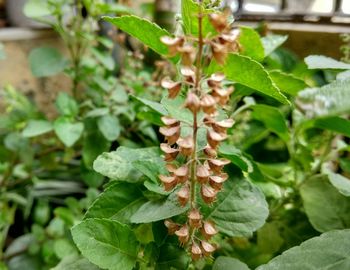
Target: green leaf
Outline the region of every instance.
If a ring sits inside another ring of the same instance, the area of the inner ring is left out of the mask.
[[[288,38],[288,36],[277,35],[273,35],[273,34],[261,38],[261,41],[264,48],[265,56],[265,57],[269,55],[277,48],[283,44]]]
[[[251,27],[241,26],[240,28],[239,43],[242,47],[242,54],[250,57],[255,60],[259,62],[263,60],[265,55],[264,50],[264,48],[262,42],[261,42],[259,34],[253,29]]]
[[[151,109],[156,112],[160,114],[161,115],[167,115],[168,113],[166,109],[165,109],[163,105],[158,102],[152,101],[144,98],[138,97],[131,95],[132,98],[137,100]]]
[[[298,78],[291,74],[284,73],[278,70],[274,70],[269,72],[270,76],[273,81],[281,91],[292,96],[297,96],[298,92],[308,87],[308,85],[302,80]]]
[[[332,83],[326,85],[319,88],[309,88],[302,91],[298,93],[298,104],[306,113],[308,117],[315,117],[324,116],[337,115],[345,113],[350,112],[350,92],[349,90],[350,78],[346,79],[333,81]]]
[[[204,204],[201,207],[206,219],[212,219],[215,223],[219,231],[233,237],[247,237],[251,236],[253,232],[260,228],[264,224],[269,212],[267,203],[263,194],[260,190],[248,181],[241,179],[234,179],[230,178],[224,185],[223,190],[218,194],[217,201],[210,207]]]
[[[328,172],[327,175],[331,184],[343,195],[347,197],[350,197],[350,180],[342,175],[331,172]]]
[[[88,209],[83,219],[92,218],[106,218],[118,221],[124,224],[130,223],[130,218],[145,202],[141,190],[134,184],[122,183],[118,182],[111,185],[102,193],[99,196],[94,202]]]
[[[37,48],[32,50],[29,55],[29,59],[30,67],[32,72],[35,77],[46,77],[54,75],[59,73],[63,71],[67,63],[65,59],[58,50],[53,48],[47,47]]]
[[[309,69],[350,69],[350,64],[345,63],[340,61],[338,61],[332,58],[320,55],[312,55],[310,56],[309,56],[304,59]]]
[[[115,63],[113,58],[112,55],[109,54],[109,52],[106,52],[100,51],[94,48],[92,48],[91,51],[92,53],[99,62],[108,70],[113,71],[115,67]]]
[[[270,223],[265,223],[263,227],[257,231],[257,240],[259,251],[266,254],[274,254],[279,251],[283,244],[284,244],[284,240],[280,233],[280,230],[278,222],[268,222]]]
[[[74,241],[81,252],[88,260],[102,268],[105,268],[111,270],[131,270],[135,265],[139,249],[139,245],[134,234],[130,228],[115,221],[104,219],[87,219],[74,226],[71,230]]]
[[[269,130],[278,135],[281,139],[287,143],[289,142],[289,133],[287,125],[284,117],[280,111],[276,108],[271,106],[260,104],[262,105],[254,105],[252,106],[253,112],[252,117],[264,123],[264,124]]]
[[[350,198],[344,196],[328,181],[327,177],[322,176],[320,177],[314,177],[305,181],[301,187],[300,192],[302,198],[305,211],[313,227],[320,232],[324,232],[337,229],[350,228],[350,218],[349,214],[350,208]]]
[[[84,258],[80,258],[79,256],[75,255],[71,255],[63,258],[60,263],[50,270],[99,270],[99,268],[91,263],[86,259]]]
[[[219,256],[215,261],[212,270],[248,270],[250,269],[246,264],[235,258],[222,256]]]
[[[99,118],[97,123],[100,131],[106,139],[110,141],[114,141],[119,137],[121,130],[119,119],[113,115],[108,114]]]
[[[117,180],[129,182],[134,182],[139,180],[142,175],[139,170],[134,167],[132,163],[135,161],[148,161],[158,163],[156,162],[161,162],[159,147],[155,147],[135,149],[124,147],[119,147],[116,151],[101,154],[95,161],[93,165],[94,170],[112,179]]]
[[[227,78],[228,79],[238,83],[242,84],[271,97],[272,97],[284,104],[289,104],[288,99],[282,94],[278,88],[274,83],[268,73],[261,64],[254,60],[246,56],[235,54],[230,54],[227,59],[223,70]],[[254,74],[254,76],[251,75]]]
[[[188,207],[181,207],[177,200],[176,192],[172,192],[167,199],[163,199],[155,201],[151,201],[147,202],[141,206],[138,210],[131,218],[131,223],[148,223],[152,222],[166,219],[183,213],[188,210]]]
[[[195,19],[198,17],[199,7],[198,3],[192,0],[183,0],[182,2],[181,0],[181,5],[182,19],[185,33],[191,35],[198,36],[199,32],[198,31],[199,27],[198,26],[198,19]],[[204,37],[215,35],[216,31],[212,25],[211,24],[207,15],[213,12],[214,11],[210,9],[206,9],[202,8],[203,17],[202,24],[202,33]]]
[[[189,259],[189,257],[184,249],[181,248],[174,244],[170,243],[165,243],[165,244],[161,246],[160,251],[159,258],[158,258],[155,266],[155,270],[163,270],[184,269],[188,269]]]
[[[55,102],[56,107],[58,111],[61,115],[73,117],[77,116],[77,115],[79,112],[79,106],[76,100],[69,95],[69,94],[64,92],[60,92]]]
[[[142,42],[142,43],[161,55],[168,55],[168,50],[167,46],[160,42],[160,38],[163,36],[170,36],[170,34],[165,30],[161,28],[157,25],[145,19],[140,18],[136,16],[130,15],[132,16],[126,16],[118,17],[114,18],[106,16],[102,18],[116,26],[123,31],[136,38]]]
[[[33,137],[41,135],[49,132],[53,130],[53,125],[49,122],[45,120],[30,120],[25,128],[23,129],[22,134],[23,137]]]
[[[24,6],[23,12],[27,17],[32,18],[37,18],[45,16],[51,15],[51,12],[47,0],[27,0]]]
[[[350,120],[336,116],[332,116],[334,117],[319,118],[314,120],[312,123],[314,127],[320,128],[337,132],[338,133],[342,134],[348,137],[350,137]]]
[[[59,139],[62,141],[65,146],[70,147],[74,145],[74,143],[78,141],[78,140],[81,136],[84,129],[84,127],[83,123],[77,122],[73,123],[68,119],[64,117],[59,117],[61,118],[56,119],[54,123],[54,130]]]
[[[304,242],[299,246],[294,247],[286,251],[281,255],[273,259],[268,263],[257,268],[257,270],[294,270],[298,269],[319,270],[347,270],[350,266],[350,230],[338,230],[325,233],[318,237],[312,238]]]

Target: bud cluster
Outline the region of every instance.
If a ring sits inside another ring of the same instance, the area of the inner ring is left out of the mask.
[[[215,73],[208,77],[202,75],[201,69],[203,46],[210,46],[211,56],[220,64],[224,63],[228,53],[237,49],[237,32],[231,30],[227,15],[217,13],[209,15],[209,21],[218,33],[210,39],[203,39],[200,33],[198,38],[188,37],[162,37],[161,41],[169,48],[169,56],[181,55],[181,66],[180,71],[182,79],[177,82],[165,77],[161,82],[161,86],[169,91],[167,96],[171,99],[176,98],[183,89],[187,90],[186,98],[183,106],[193,114],[193,121],[191,125],[193,134],[185,136],[181,136],[181,129],[184,123],[170,116],[161,117],[164,126],[160,128],[160,132],[165,138],[165,142],[160,145],[166,164],[168,175],[158,175],[165,190],[170,191],[176,188],[178,202],[183,207],[190,205],[187,215],[187,222],[179,225],[171,220],[165,220],[165,225],[168,229],[169,234],[175,234],[178,238],[181,245],[187,245],[193,259],[196,260],[204,256],[209,256],[217,248],[208,241],[218,232],[213,222],[209,220],[204,220],[196,201],[196,185],[199,185],[200,195],[203,202],[210,205],[215,201],[218,193],[222,188],[224,182],[229,178],[223,171],[224,166],[230,162],[226,159],[218,158],[217,151],[219,144],[227,138],[227,129],[232,127],[235,122],[231,119],[218,120],[219,116],[218,109],[226,105],[234,87],[224,87],[222,83],[225,78],[224,74]],[[207,145],[202,149],[197,149],[197,132],[199,128],[206,128]],[[199,13],[199,26],[202,22],[203,14]]]

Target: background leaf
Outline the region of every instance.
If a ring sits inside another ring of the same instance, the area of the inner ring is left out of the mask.
[[[63,71],[67,63],[65,59],[58,50],[53,48],[47,47],[41,47],[32,50],[29,55],[29,59],[30,67],[32,72],[35,77],[46,77],[50,76],[55,75]]]
[[[349,197],[350,197],[350,180],[342,175],[331,172],[328,172],[327,175],[331,184],[343,195]]]
[[[139,248],[139,245],[133,232],[125,225],[123,225],[115,221],[104,219],[87,219],[74,226],[71,230],[74,241],[81,252],[88,260],[102,268],[106,268],[110,270],[118,270],[122,269],[129,270],[133,269],[136,262]]]
[[[23,137],[33,137],[41,135],[49,132],[53,130],[53,127],[51,123],[45,120],[30,120],[27,125],[23,130],[22,133]]]
[[[97,122],[98,127],[100,131],[107,140],[112,141],[116,140],[119,137],[121,130],[119,119],[113,115],[108,114],[99,118]]]
[[[212,270],[249,270],[250,268],[244,263],[235,258],[228,257],[222,256],[219,256],[215,261]]]
[[[350,137],[350,121],[341,117],[336,116],[332,116],[332,117],[319,118],[312,121],[312,125],[315,127],[333,131],[344,135],[348,137]]]
[[[321,232],[324,232],[337,229],[344,229],[350,227],[350,217],[349,213],[350,209],[350,198],[342,195],[328,180],[326,176],[314,177],[305,181],[301,187],[300,192],[302,198],[305,211],[311,223],[315,229]]]
[[[340,61],[338,61],[332,58],[321,55],[311,55],[305,58],[305,62],[307,65],[309,69],[350,69],[350,64],[345,63]]]
[[[268,263],[257,268],[257,270],[294,270],[298,269],[319,270],[345,270],[349,269],[350,263],[350,230],[339,230],[325,233],[318,237],[315,237],[304,242],[300,246],[294,247],[286,251],[281,255],[273,259]]]
[[[81,137],[84,127],[83,123],[77,122],[73,123],[69,120],[67,118],[61,117],[55,120],[54,124],[54,128],[55,132],[58,137],[65,145],[65,146],[69,147],[73,146],[76,141]]]
[[[278,35],[271,34],[261,38],[261,41],[264,48],[265,57],[269,55],[277,48],[283,44],[288,38],[288,36]]]

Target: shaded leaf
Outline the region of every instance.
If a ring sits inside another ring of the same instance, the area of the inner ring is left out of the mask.
[[[165,243],[160,249],[160,254],[155,266],[155,270],[162,270],[183,269],[188,269],[189,259],[188,255],[187,255],[186,251],[185,251],[177,245],[169,243]]]
[[[334,117],[319,118],[314,120],[312,123],[314,127],[320,128],[337,132],[338,133],[342,134],[348,137],[350,137],[350,121],[344,118],[343,118],[336,116],[332,116]]]
[[[215,261],[212,270],[248,270],[250,269],[246,264],[235,258],[222,256],[219,256]]]

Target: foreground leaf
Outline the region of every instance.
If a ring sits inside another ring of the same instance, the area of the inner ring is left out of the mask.
[[[134,234],[128,226],[119,223],[115,221],[104,219],[88,219],[71,228],[71,230],[74,241],[81,252],[88,260],[102,268],[113,270],[118,270],[122,269],[124,270],[133,269],[136,262],[139,248],[139,245]]]
[[[75,255],[71,255],[63,258],[61,262],[55,267],[50,270],[98,270],[99,268],[95,265],[89,262],[87,259],[79,257],[80,256]]]
[[[183,213],[187,211],[188,207],[181,207],[177,201],[176,192],[173,192],[167,199],[163,199],[155,201],[150,201],[142,205],[138,210],[131,218],[131,222],[136,223],[148,223],[152,222],[166,219]]]
[[[320,232],[324,232],[337,229],[344,229],[350,227],[350,217],[349,213],[350,209],[350,198],[344,196],[328,181],[327,177],[324,176],[320,177],[316,177],[306,180],[301,187],[300,192],[302,198],[305,211],[313,227]]]
[[[133,164],[133,162],[137,162],[148,161],[152,163],[164,163],[160,157],[160,153],[159,148],[155,147],[135,149],[124,147],[120,147],[115,151],[101,154],[95,161],[93,165],[94,170],[103,175],[115,180],[130,182],[134,182],[139,180],[142,174]]]
[[[227,78],[228,79],[238,83],[242,84],[271,97],[279,101],[284,104],[288,104],[289,103],[288,99],[284,96],[278,88],[273,82],[268,73],[261,64],[250,58],[249,57],[236,54],[230,54],[227,59],[225,66],[224,65],[223,70]],[[254,76],[251,75],[254,74]]]
[[[133,184],[123,183],[118,182],[111,185],[102,193],[99,196],[94,202],[88,209],[83,219],[92,218],[107,218],[118,221],[125,224],[130,222],[130,218],[145,202],[141,191],[137,186]]]
[[[256,187],[248,181],[241,179],[233,179],[231,178],[224,184],[223,191],[218,194],[217,201],[210,207],[202,205],[203,212],[206,218],[214,221],[219,231],[233,237],[247,237],[251,236],[253,232],[260,228],[264,223],[269,214],[268,205],[262,192]]]
[[[340,61],[338,61],[332,58],[320,55],[312,55],[305,58],[305,62],[307,65],[309,69],[350,69],[350,64],[345,63]]]
[[[270,75],[273,81],[278,87],[281,91],[292,96],[297,96],[298,92],[308,87],[308,85],[302,80],[296,77],[291,74],[284,73],[278,70],[274,70],[269,72]]]
[[[244,26],[240,27],[239,43],[242,47],[242,54],[250,57],[255,60],[259,62],[263,60],[265,55],[263,46],[259,35],[255,30],[250,27],[249,27]]]
[[[250,268],[244,263],[235,258],[227,257],[223,256],[219,256],[215,261],[212,270],[249,270]]]
[[[318,237],[315,237],[304,242],[300,246],[294,247],[286,251],[281,255],[271,260],[268,264],[258,267],[257,270],[294,270],[298,269],[319,270],[348,270],[350,267],[350,230],[339,230],[325,233]]]
[[[102,17],[107,21],[118,27],[118,28],[141,41],[142,43],[161,55],[168,55],[168,50],[167,46],[160,42],[160,38],[163,36],[171,36],[166,30],[161,28],[157,25],[145,19],[140,18],[136,16],[131,15],[129,16],[125,16],[113,18],[114,17]]]

